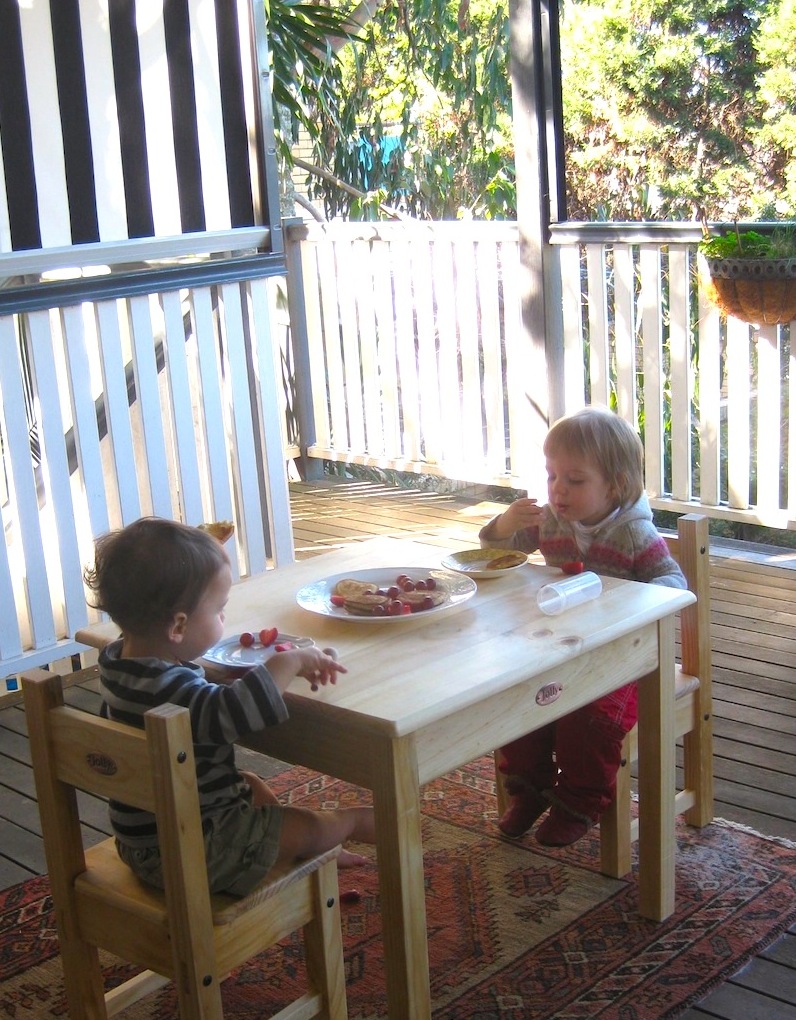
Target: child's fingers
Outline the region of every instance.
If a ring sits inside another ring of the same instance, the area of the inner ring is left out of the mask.
[[[317,690],[319,685],[325,685],[330,682],[333,684],[336,682],[337,673],[346,673],[348,669],[335,661],[325,656],[323,660],[315,669],[309,668],[300,674],[310,681],[312,690]]]

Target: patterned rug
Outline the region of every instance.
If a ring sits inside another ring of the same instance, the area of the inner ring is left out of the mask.
[[[677,1016],[738,969],[796,920],[796,855],[794,848],[718,823],[698,832],[678,823],[677,911],[661,925],[638,917],[636,880],[614,881],[598,874],[599,847],[596,833],[566,850],[542,850],[531,837],[511,844],[496,836],[491,758],[484,758],[429,785],[424,792],[424,852],[434,1020],[502,1020],[600,1018],[604,1020],[661,1020]],[[0,895],[0,1017],[29,1020],[66,1016],[47,879],[33,879]],[[341,872],[341,892],[358,893],[342,905],[350,1020],[386,1018],[378,889],[375,867]],[[238,1020],[260,1020],[282,1007],[299,986],[302,950],[293,938],[242,968],[224,984],[225,1012]],[[292,769],[270,780],[284,801],[319,806],[357,803],[363,795],[346,784],[302,769]],[[167,988],[120,1015],[130,1020],[174,1020],[177,1006]],[[119,980],[125,971],[106,956],[110,981]]]

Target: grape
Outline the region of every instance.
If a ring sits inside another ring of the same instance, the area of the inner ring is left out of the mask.
[[[247,648],[252,646],[255,640],[254,635],[250,632],[242,632],[239,638],[239,642],[242,646]]]

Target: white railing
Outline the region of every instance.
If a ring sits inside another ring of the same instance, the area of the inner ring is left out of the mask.
[[[216,517],[235,520],[234,573],[251,574],[293,557],[285,463],[296,458],[309,473],[322,459],[439,475],[466,482],[525,488],[531,415],[528,382],[533,361],[520,327],[517,229],[513,223],[289,225],[285,252],[290,319],[284,318],[274,290],[285,287],[283,261],[253,252],[264,240],[255,232],[79,247],[83,279],[28,287],[21,282],[74,260],[75,250],[0,257],[0,498],[4,536],[0,551],[0,678],[25,666],[57,661],[76,651],[73,633],[91,619],[81,578],[97,535],[150,512],[195,523]],[[655,505],[787,528],[796,522],[796,469],[789,425],[794,389],[789,327],[757,330],[718,316],[695,286],[696,226],[591,224],[556,228],[553,238],[563,281],[559,401],[568,411],[590,400],[611,404],[644,429],[648,489]],[[112,266],[114,271],[90,278],[90,265]]]
[[[469,482],[525,488],[531,411],[527,387],[532,361],[520,329],[517,226],[512,223],[402,223],[291,224],[286,232],[296,364],[307,364],[300,433],[308,457],[447,477]],[[644,432],[648,490],[656,508],[686,511],[698,508],[710,515],[783,528],[796,526],[796,443],[789,442],[793,381],[789,327],[756,328],[719,316],[698,285],[696,246],[702,228],[695,224],[591,224],[554,228],[552,245],[560,260],[562,287],[563,378],[557,379],[560,405],[570,411],[587,402],[609,403]]]
[[[79,650],[71,635],[97,615],[88,609],[81,571],[92,561],[94,537],[149,513],[194,523],[222,519],[235,520],[237,531],[230,548],[235,576],[254,574],[293,557],[285,457],[287,446],[280,352],[273,345],[269,258],[232,249],[262,243],[264,230],[223,236],[90,246],[76,250],[0,257],[0,274],[12,285],[19,274],[42,274],[80,258],[83,279],[0,289],[0,500],[5,540],[0,547],[0,678],[26,666],[57,661]],[[117,270],[91,278],[84,267],[102,263]],[[203,241],[208,252],[227,253],[231,257],[198,258]],[[191,244],[190,264],[174,262]]]

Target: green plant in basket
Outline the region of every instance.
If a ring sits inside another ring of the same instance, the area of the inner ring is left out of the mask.
[[[699,245],[699,252],[704,258],[709,275],[706,285],[709,298],[725,313],[755,325],[774,325],[796,320],[796,231],[791,225],[776,227],[766,232],[751,230],[740,231],[736,223],[734,230],[712,237],[705,231],[705,237]]]
[[[707,236],[699,245],[699,250],[706,258],[767,259],[796,258],[796,231],[792,226],[774,228],[770,233],[764,234],[754,230],[740,232],[736,226],[734,230],[714,237]]]

